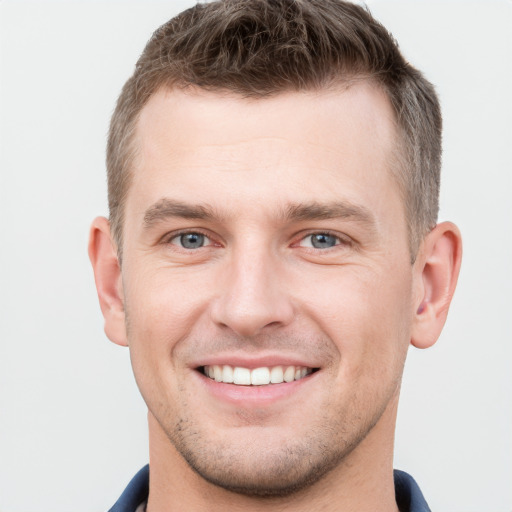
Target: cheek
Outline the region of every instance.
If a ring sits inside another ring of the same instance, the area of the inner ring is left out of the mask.
[[[131,279],[126,281],[124,285],[127,332],[132,365],[135,377],[142,394],[148,403],[152,401],[152,396],[158,393],[170,394],[176,389],[180,379],[181,372],[180,359],[174,356],[181,341],[186,339],[200,321],[209,299],[206,293],[202,293],[198,281],[173,270],[154,267],[148,270],[142,269],[130,273]]]
[[[181,272],[176,269],[153,265],[146,269],[140,269],[125,287],[126,306],[128,319],[127,323],[129,340],[135,343],[142,337],[146,344],[158,345],[154,349],[158,350],[165,345],[165,350],[172,349],[172,344],[177,342],[188,332],[193,328],[198,318],[207,306],[209,300],[208,291],[212,289],[203,275],[193,275],[189,272]]]
[[[365,376],[373,378],[389,378],[401,371],[410,338],[411,321],[410,317],[411,289],[411,278],[408,274],[389,267],[385,271],[353,266],[349,268],[337,269],[329,279],[324,280],[324,286],[309,293],[307,304],[310,313],[336,346],[340,355],[341,361],[339,368],[343,378],[357,379]]]

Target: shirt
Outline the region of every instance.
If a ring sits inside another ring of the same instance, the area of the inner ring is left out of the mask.
[[[134,476],[121,496],[109,512],[144,512],[149,493],[149,465],[147,465]],[[394,470],[394,477],[396,501],[400,512],[431,512],[416,481],[408,474],[399,470]]]

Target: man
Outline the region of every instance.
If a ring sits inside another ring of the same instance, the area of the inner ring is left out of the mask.
[[[424,349],[438,340],[456,284],[461,256],[460,233],[452,223],[437,224],[442,120],[432,85],[402,58],[392,37],[363,8],[337,0],[228,0],[195,6],[171,20],[152,36],[121,94],[111,124],[107,155],[110,219],[97,218],[92,225],[89,251],[108,337],[117,344],[128,346],[137,383],[148,406],[150,462],[134,479],[111,511],[280,510],[309,511],[425,511],[430,510],[412,477],[392,469],[394,429],[401,377],[409,343]]]

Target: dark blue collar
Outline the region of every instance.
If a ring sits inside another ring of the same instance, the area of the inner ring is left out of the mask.
[[[416,481],[408,473],[398,470],[394,470],[394,480],[396,501],[400,512],[431,512],[431,511]]]
[[[403,471],[395,470],[394,477],[396,500],[400,512],[431,512],[417,484],[413,478]],[[149,464],[138,472],[131,481],[119,499],[109,512],[135,512],[138,506],[147,500],[149,492]]]
[[[135,512],[138,506],[143,502],[147,501],[149,493],[149,465],[145,465],[132,479],[123,493],[114,505],[108,512]]]

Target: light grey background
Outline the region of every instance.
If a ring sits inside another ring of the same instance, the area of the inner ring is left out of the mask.
[[[113,345],[106,339],[86,251],[89,223],[96,214],[106,214],[104,150],[108,120],[119,92],[152,30],[193,1],[4,1],[0,3],[0,214],[1,230],[0,277],[0,512],[86,512],[108,510],[135,471],[147,461],[145,408],[132,378],[127,350]],[[368,2],[374,14],[394,33],[407,57],[437,85],[445,116],[445,144],[441,218],[456,221],[464,234],[465,254],[459,285],[445,331],[435,347],[426,351],[411,350],[405,377],[398,422],[395,465],[414,474],[434,510],[438,512],[510,512],[512,508],[512,170],[512,1],[399,1],[377,0]]]

